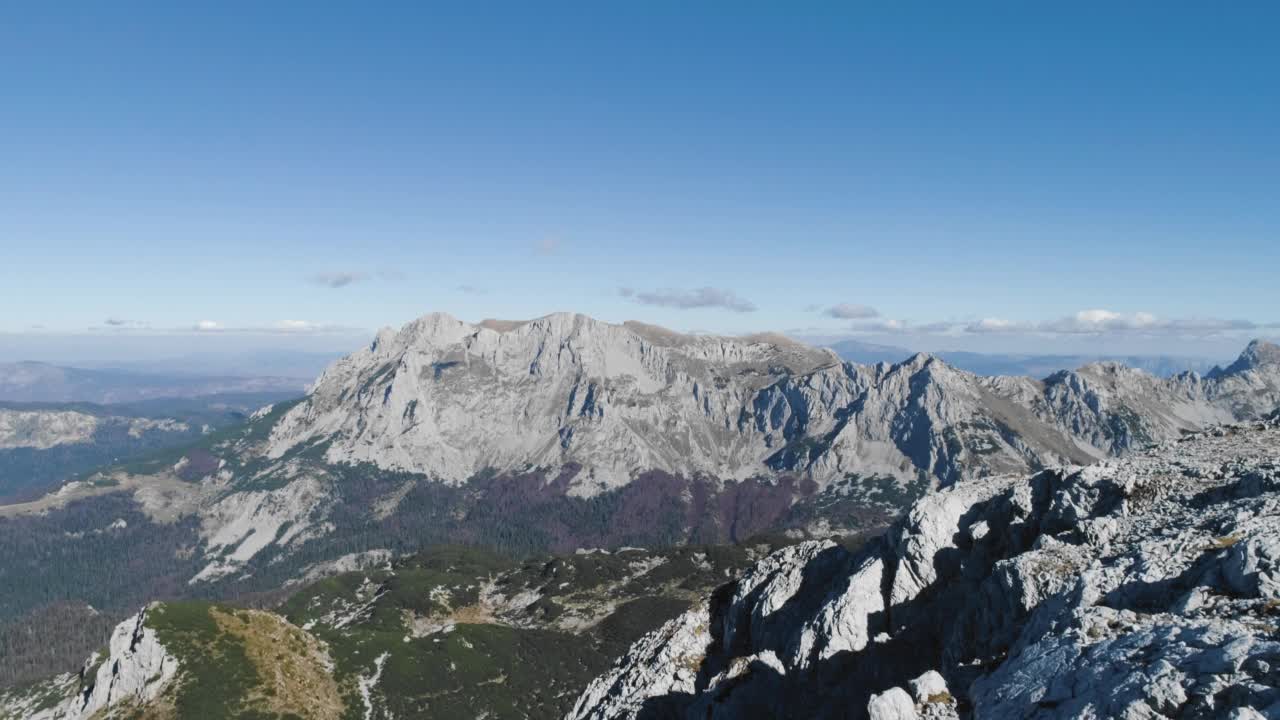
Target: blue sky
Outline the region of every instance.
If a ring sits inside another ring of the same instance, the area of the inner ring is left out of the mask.
[[[1280,11],[1266,3],[971,3],[967,4],[757,3],[219,3],[121,3],[13,4],[0,11],[0,241],[0,345],[74,335],[102,347],[202,335],[200,347],[348,347],[375,329],[439,309],[472,320],[574,310],[609,320],[640,319],[684,330],[736,333],[768,329],[822,337],[849,336],[925,349],[1154,351],[1229,354],[1251,336],[1280,335],[1275,285],[1280,263],[1280,45],[1273,41]]]

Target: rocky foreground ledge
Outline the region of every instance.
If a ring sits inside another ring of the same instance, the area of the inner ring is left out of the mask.
[[[568,718],[874,718],[1280,718],[1280,416],[1278,412],[1262,423],[1223,427],[1149,449],[1124,461],[963,483],[924,498],[883,537],[853,554],[830,542],[810,542],[776,552],[698,607],[638,641],[611,671],[591,683]]]

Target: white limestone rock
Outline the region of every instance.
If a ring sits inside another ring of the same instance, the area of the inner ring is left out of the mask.
[[[792,664],[799,670],[843,652],[856,652],[865,648],[875,635],[884,627],[884,623],[876,620],[886,609],[882,593],[885,565],[882,558],[868,558],[849,575],[847,584],[826,602],[812,619],[805,621],[791,658]]]
[[[1263,536],[1250,538],[1232,545],[1222,569],[1225,580],[1232,590],[1250,597],[1261,597],[1269,600],[1280,601],[1280,537]]]
[[[582,467],[573,480],[573,492],[589,495],[622,485],[644,470],[736,480],[780,471],[806,475],[824,485],[850,474],[887,476],[914,483],[922,471],[944,484],[978,476],[1025,472],[1039,466],[1097,460],[1214,423],[1250,417],[1280,401],[1280,365],[1265,356],[1209,378],[1163,380],[1118,366],[1092,366],[1040,382],[1025,378],[984,378],[959,371],[925,354],[894,365],[859,366],[841,362],[831,351],[808,347],[777,336],[727,337],[683,335],[639,323],[611,324],[564,312],[523,322],[490,321],[472,325],[443,314],[429,314],[396,331],[384,329],[370,346],[332,365],[315,383],[306,401],[289,410],[272,428],[268,454],[276,459],[305,444],[325,442],[330,462],[369,462],[383,468],[416,472],[445,483],[462,484],[479,473]]]
[[[692,694],[695,690],[695,681],[710,640],[708,607],[704,604],[667,623],[659,629],[649,633],[636,642],[624,657],[620,658],[612,670],[593,681],[579,698],[569,716],[586,720],[600,720],[604,718],[636,718],[652,699],[675,694]]]
[[[917,704],[923,705],[930,702],[931,698],[950,694],[945,679],[936,670],[930,670],[909,682],[911,694]]]
[[[895,687],[882,693],[873,695],[867,705],[867,713],[869,720],[917,720],[919,716],[912,698],[903,689]]]
[[[137,614],[119,623],[114,630],[109,641],[108,655],[104,658],[96,654],[88,659],[78,681],[74,675],[64,675],[38,687],[31,693],[12,692],[0,695],[0,717],[20,717],[26,720],[87,720],[131,716],[133,710],[154,700],[164,692],[179,670],[179,663],[160,642],[154,630],[146,626],[147,607]],[[51,697],[62,697],[61,701],[49,703]]]
[[[674,718],[735,717],[747,712],[800,717],[846,717],[850,708],[866,708],[853,717],[992,718],[1280,718],[1280,640],[1277,636],[1276,565],[1280,543],[1280,422],[1279,418],[1249,425],[1218,428],[1099,466],[961,483],[920,501],[886,536],[853,554],[814,543],[774,553],[699,613],[714,629],[699,649],[696,638],[685,637],[686,658],[704,652],[698,671],[716,679],[716,686],[649,684],[648,677],[663,677],[662,658],[632,652],[611,671],[608,684],[594,683],[570,718],[636,718],[637,706],[618,712],[610,688],[623,688]]]
[[[323,524],[332,501],[330,490],[321,479],[308,475],[288,483],[282,488],[229,493],[204,511],[201,532],[206,544],[206,553],[215,558],[190,580],[191,584],[213,580],[239,571],[250,559],[269,546],[288,547],[302,542],[327,529]]]
[[[159,641],[154,630],[146,626],[146,608],[139,614],[120,623],[115,629],[109,643],[110,654],[99,667],[91,689],[86,695],[77,717],[92,717],[101,710],[121,704],[143,704],[156,698],[178,671],[178,662]]]
[[[233,581],[259,556],[288,554],[308,539],[331,532],[330,511],[343,496],[337,464],[363,464],[411,474],[371,503],[370,513],[381,521],[402,510],[432,482],[456,485],[526,473],[542,473],[548,491],[587,497],[619,488],[648,472],[714,484],[749,479],[791,483],[836,501],[866,496],[876,512],[888,513],[933,486],[964,486],[969,479],[1022,476],[1039,468],[1091,463],[1224,420],[1255,418],[1271,400],[1280,405],[1280,366],[1263,345],[1252,346],[1237,364],[1208,376],[1162,379],[1112,366],[1092,366],[1046,379],[978,377],[922,353],[897,364],[862,366],[841,362],[832,352],[771,335],[740,337],[685,335],[638,323],[611,324],[563,312],[523,322],[466,323],[444,314],[427,315],[396,330],[384,329],[369,346],[329,366],[298,404],[255,412],[253,436],[229,450],[235,461],[203,480],[180,510],[200,515],[204,563],[191,583]],[[955,527],[967,532],[969,544],[983,545],[995,526],[960,516],[974,498],[946,495],[950,507],[923,516],[938,526],[909,533],[884,570],[895,586],[887,603],[899,603],[933,581],[935,560]],[[1082,488],[1086,496],[1061,499],[1054,522],[1083,517],[1096,489]],[[816,645],[796,638],[794,646],[776,648],[779,657],[808,658]],[[845,530],[818,516],[802,528],[822,537]],[[1104,517],[1087,532],[1102,540],[1114,531]],[[156,482],[132,491],[144,501]],[[1030,495],[1017,500],[1029,512]]]

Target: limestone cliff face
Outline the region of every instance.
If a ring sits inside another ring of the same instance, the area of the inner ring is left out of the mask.
[[[106,654],[96,653],[87,660],[78,676],[70,674],[0,693],[0,717],[4,720],[159,720],[195,718],[307,718],[311,720],[338,720],[349,707],[339,691],[338,671],[327,644],[275,613],[196,601],[152,603],[114,628]]]
[[[1227,369],[1162,379],[1115,364],[1099,364],[1045,378],[978,377],[922,353],[897,364],[862,366],[841,362],[830,352],[769,335],[734,338],[680,334],[637,323],[609,324],[580,315],[558,314],[527,321],[470,324],[436,313],[380,334],[372,344],[328,367],[302,401],[259,412],[241,433],[143,477],[119,471],[100,485],[67,487],[33,509],[114,487],[133,493],[150,515],[166,522],[185,515],[198,515],[204,563],[192,583],[235,581],[266,557],[290,554],[315,540],[350,531],[353,514],[362,522],[412,515],[446,496],[450,518],[464,518],[471,509],[526,507],[535,500],[599,502],[622,497],[617,507],[660,507],[649,524],[673,526],[651,536],[627,527],[630,545],[692,537],[736,540],[758,532],[800,528],[817,536],[880,527],[908,501],[929,488],[1116,457],[1222,422],[1252,419],[1280,403],[1280,364],[1273,346],[1255,342]],[[577,527],[525,527],[572,550]],[[345,547],[320,563],[352,551]]]
[[[103,710],[119,705],[142,705],[156,698],[178,671],[178,662],[159,641],[154,630],[146,626],[147,609],[120,623],[113,632],[109,645],[109,655],[98,668],[92,679],[92,684],[84,695],[76,717],[90,718]]]
[[[129,717],[137,708],[153,702],[169,687],[179,669],[179,662],[160,642],[154,630],[146,625],[148,608],[119,623],[111,635],[106,656],[97,653],[88,659],[78,678],[70,674],[56,678],[27,692],[13,691],[0,696],[0,717],[28,720],[81,720]]]
[[[433,313],[396,331],[384,330],[370,346],[333,365],[318,380],[307,400],[284,416],[273,429],[268,455],[275,458],[313,443],[325,443],[325,459],[334,462],[369,462],[384,468],[418,472],[447,483],[463,483],[480,473],[581,467],[573,482],[574,493],[591,494],[623,485],[645,470],[729,480],[783,473],[801,474],[823,485],[849,475],[882,475],[913,482],[923,477],[944,483],[990,474],[1020,472],[1066,462],[1087,462],[1215,423],[1252,417],[1280,401],[1280,363],[1257,362],[1207,379],[1186,375],[1167,381],[1119,366],[1094,366],[1039,382],[1024,378],[979,378],[923,354],[896,365],[859,366],[840,362],[833,353],[773,336],[735,338],[683,335],[633,322],[615,326],[580,315],[559,314],[519,323],[489,321],[475,325]]]
[[[687,475],[701,473],[729,479],[759,474],[770,443],[781,444],[788,433],[784,413],[762,418],[765,428],[747,429],[757,418],[743,415],[762,390],[787,377],[839,369],[839,361],[829,352],[779,340],[751,340],[682,336],[646,326],[605,324],[580,315],[558,314],[523,323],[470,325],[444,315],[429,315],[395,332],[383,331],[372,345],[334,365],[317,382],[308,400],[283,418],[272,435],[272,454],[279,455],[302,442],[331,439],[327,458],[333,461],[368,461],[384,467],[422,472],[444,482],[460,483],[484,471],[505,471],[579,463],[585,469],[579,484],[587,491],[625,484],[637,471],[658,470]],[[845,382],[827,390],[848,395]]]
[[[688,613],[638,641],[613,669],[586,689],[570,719],[788,717],[948,718],[1237,718],[1280,717],[1280,644],[1275,630],[1280,599],[1280,424],[1274,415],[1258,424],[1225,427],[1091,467],[962,482],[921,499],[884,537],[853,553],[830,543],[807,543],[778,551]]]

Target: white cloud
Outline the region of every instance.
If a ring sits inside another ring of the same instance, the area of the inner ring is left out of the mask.
[[[223,335],[292,335],[317,334],[363,336],[370,331],[365,328],[295,319],[288,319],[269,323],[245,325],[229,325],[219,321],[204,319],[188,325],[176,326],[158,326],[138,321],[130,321],[93,325],[86,328],[91,333],[107,333],[118,335],[161,336],[198,334]]]
[[[879,313],[875,308],[865,305],[859,304],[841,303],[828,308],[822,313],[831,318],[851,320],[854,319],[863,319],[879,317]]]
[[[307,332],[319,330],[322,326],[316,323],[304,320],[283,320],[275,323],[275,328],[281,331],[288,332]]]
[[[913,329],[907,322],[897,319],[885,318],[855,321],[850,327],[850,331],[855,334],[894,334],[907,332]]]
[[[1154,317],[1147,313],[1139,313],[1129,317],[1117,312],[1103,309],[1091,309],[1080,311],[1071,316],[1041,324],[1041,329],[1049,332],[1089,334],[1126,329],[1136,327],[1140,324],[1150,325],[1154,321]]]
[[[1080,323],[1098,325],[1110,323],[1120,320],[1123,316],[1119,313],[1103,309],[1082,310],[1075,314],[1074,320]]]
[[[149,324],[145,322],[125,319],[115,316],[106,318],[103,323],[107,328],[116,331],[137,330],[149,328]]]
[[[1126,314],[1104,309],[1092,309],[1078,312],[1071,316],[1040,324],[1037,329],[1042,332],[1065,334],[1096,334],[1113,333],[1179,335],[1193,335],[1200,336],[1230,331],[1247,331],[1272,326],[1244,320],[1231,320],[1207,318],[1162,319],[1148,312]]]
[[[965,330],[965,325],[951,321],[935,321],[911,326],[912,331],[924,334],[939,335],[954,335]]]
[[[356,283],[362,282],[368,278],[368,274],[360,271],[340,271],[336,272],[324,272],[311,275],[308,280],[313,284],[335,289],[342,288]]]
[[[670,289],[661,289],[654,291],[640,291],[625,287],[619,289],[619,294],[641,304],[680,309],[718,308],[741,313],[754,312],[758,307],[750,301],[740,297],[730,290],[708,287],[704,287],[690,290]]]
[[[1144,311],[1125,313],[1107,309],[1094,308],[1079,311],[1068,316],[1051,320],[1037,321],[1013,320],[995,316],[967,321],[936,321],[916,324],[895,320],[855,320],[849,329],[852,334],[905,333],[920,335],[988,335],[993,334],[1056,337],[1086,335],[1132,336],[1199,339],[1216,336],[1253,335],[1259,331],[1280,328],[1280,322],[1262,323],[1244,320],[1231,320],[1212,318],[1185,318],[1165,319]]]
[[[363,330],[346,326],[295,319],[286,319],[264,326],[247,326],[231,328],[222,328],[225,332],[249,334],[329,334],[362,333]]]
[[[886,331],[897,332],[903,331],[907,328],[907,324],[903,321],[895,319],[886,319],[873,324],[885,329]]]
[[[989,317],[967,324],[963,326],[963,332],[978,334],[1027,332],[1032,329],[1027,323],[1009,320],[1001,318]]]

